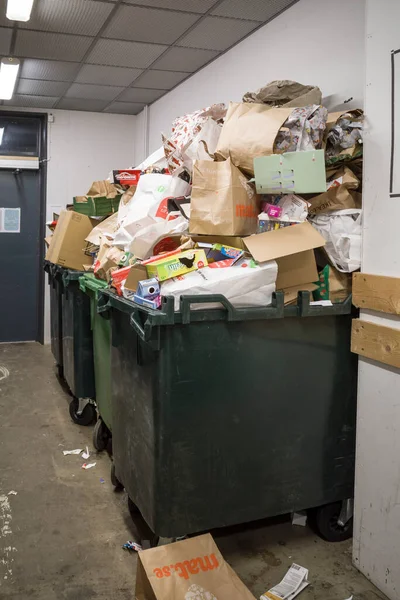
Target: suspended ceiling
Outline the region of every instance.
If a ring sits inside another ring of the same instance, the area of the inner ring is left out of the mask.
[[[16,23],[6,19],[6,0],[0,0],[0,56],[13,56],[22,60],[13,100],[2,102],[3,106],[68,109],[123,114],[136,114],[224,52],[298,0],[35,0],[31,18],[27,23]]]

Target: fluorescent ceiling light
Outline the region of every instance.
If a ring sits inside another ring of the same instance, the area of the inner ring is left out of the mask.
[[[12,97],[18,73],[20,62],[18,59],[10,58],[2,58],[0,65],[0,99],[5,100],[10,100]]]
[[[7,8],[6,15],[8,19],[13,20],[27,22],[30,18],[33,4],[34,0],[8,0],[7,4]]]
[[[0,147],[2,144],[2,142],[5,128],[3,127],[4,128],[0,128]]]

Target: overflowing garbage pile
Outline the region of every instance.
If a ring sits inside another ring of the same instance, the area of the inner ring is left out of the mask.
[[[351,291],[351,272],[360,268],[362,203],[361,198],[363,113],[360,109],[330,114],[321,104],[322,94],[318,88],[289,81],[274,81],[256,92],[247,92],[240,103],[218,104],[175,119],[170,137],[162,136],[162,146],[135,169],[112,171],[108,180],[94,183],[86,195],[75,197],[72,204],[49,224],[53,236],[46,237],[48,260],[67,268],[93,272],[95,277],[106,280],[114,292],[155,311],[162,306],[162,296],[173,296],[178,311],[181,295],[222,294],[236,307],[266,306],[271,303],[273,291],[283,290],[286,304],[296,302],[298,291],[312,291],[315,301],[342,302]]]

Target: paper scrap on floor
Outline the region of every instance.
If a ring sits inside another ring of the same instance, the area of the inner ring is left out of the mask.
[[[308,570],[294,563],[292,565],[280,583],[261,595],[260,600],[291,600],[300,593],[303,589],[309,585],[308,578]]]
[[[86,448],[86,452],[83,452],[82,455],[81,455],[84,460],[87,460],[88,459],[90,455],[89,450],[87,445]]]
[[[302,526],[305,527],[307,522],[307,515],[306,511],[300,511],[298,512],[294,512],[292,515],[292,525]]]
[[[66,455],[78,455],[84,450],[83,449],[79,449],[69,450],[64,450],[63,453],[64,457]]]
[[[86,469],[86,470],[96,466],[96,462],[92,463],[83,463],[82,468],[82,469]]]

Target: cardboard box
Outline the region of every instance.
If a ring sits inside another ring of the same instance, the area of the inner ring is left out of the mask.
[[[163,258],[146,265],[148,278],[155,277],[160,281],[164,281],[171,278],[180,276],[208,265],[207,259],[204,250],[198,249],[195,249],[182,252],[169,257]]]
[[[125,289],[132,292],[136,292],[138,287],[139,282],[143,280],[148,279],[147,270],[145,266],[140,264],[137,264],[132,266],[130,270],[124,286]]]
[[[313,283],[306,283],[301,285],[288,288],[282,290],[284,293],[284,305],[292,304],[296,304],[297,302],[298,293],[301,291],[307,291],[312,292],[317,289],[317,285]]]
[[[86,243],[85,239],[93,228],[93,224],[89,217],[72,211],[62,210],[48,249],[46,255],[46,260],[64,267],[77,270],[84,270],[84,267],[92,265],[92,258],[85,254]]]
[[[277,290],[285,289],[303,284],[307,284],[318,280],[318,272],[313,249],[292,255],[276,259],[278,266],[278,275],[276,284]]]
[[[318,281],[318,274],[313,249],[325,245],[325,240],[308,221],[300,224],[285,228],[248,237],[244,239],[244,243],[256,261],[260,263],[271,260],[276,260],[278,264],[278,276],[276,285],[277,289],[284,289],[306,283]]]

